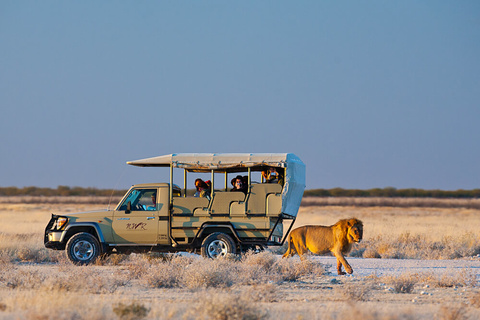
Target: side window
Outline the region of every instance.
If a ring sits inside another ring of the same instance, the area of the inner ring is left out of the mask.
[[[132,211],[141,211],[156,210],[157,206],[157,189],[133,189],[127,197],[120,207],[120,211],[123,211],[127,209],[127,205],[130,201]]]

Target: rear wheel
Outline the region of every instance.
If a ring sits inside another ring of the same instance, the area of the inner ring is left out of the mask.
[[[78,233],[72,236],[67,243],[66,248],[66,254],[69,260],[75,264],[80,265],[86,265],[91,263],[95,261],[98,257],[100,253],[100,245],[97,239],[92,235],[83,231],[82,233]]]
[[[206,237],[202,243],[201,249],[201,253],[203,257],[208,258],[217,258],[226,256],[229,254],[236,254],[236,246],[234,240],[228,235],[224,233],[220,232],[215,232]]]

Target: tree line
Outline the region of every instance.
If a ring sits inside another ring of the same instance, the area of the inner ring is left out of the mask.
[[[46,188],[31,186],[19,188],[17,187],[0,187],[0,196],[113,196],[123,196],[127,190],[98,189],[91,187],[83,188],[85,187],[79,187],[59,186],[55,189],[56,188]]]
[[[304,196],[317,197],[381,197],[420,198],[480,198],[480,189],[466,190],[461,189],[453,191],[437,190],[428,190],[411,188],[407,189],[399,189],[388,187],[386,188],[360,189],[345,189],[341,188],[323,189],[312,189],[304,191]],[[86,188],[80,187],[59,186],[56,188],[45,188],[31,186],[22,188],[14,187],[0,187],[0,196],[113,196],[123,196],[127,190],[98,189],[91,187]]]
[[[466,198],[464,199],[473,198],[480,198],[480,189],[466,190],[461,189],[453,191],[439,190],[428,190],[411,188],[403,189],[398,189],[391,187],[385,188],[376,188],[363,190],[361,189],[345,189],[341,188],[323,189],[313,189],[304,191],[304,196],[319,197],[382,197],[415,198]]]

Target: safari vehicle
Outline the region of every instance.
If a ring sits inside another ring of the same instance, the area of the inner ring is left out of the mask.
[[[133,185],[114,210],[69,214],[53,214],[45,230],[44,241],[45,247],[56,250],[66,250],[67,257],[75,264],[89,264],[102,254],[158,251],[163,252],[194,251],[200,250],[204,257],[213,258],[241,252],[250,249],[262,249],[266,246],[282,245],[295,220],[305,187],[305,165],[295,154],[173,154],[127,162],[130,165],[142,167],[170,167],[170,183],[154,183]],[[187,175],[201,172],[212,178],[209,197],[194,197],[192,190],[187,190]],[[247,181],[248,187],[245,192],[229,192],[229,175],[237,175],[244,173],[243,178]],[[280,183],[267,183],[262,179],[258,182],[252,181],[252,173],[257,173],[263,170],[277,171]],[[182,189],[173,183],[173,173],[183,169],[184,188]],[[289,230],[284,233],[284,221]],[[214,179],[220,175],[225,179]]]

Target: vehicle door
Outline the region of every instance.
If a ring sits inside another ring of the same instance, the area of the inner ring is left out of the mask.
[[[133,188],[123,202],[114,213],[112,224],[114,240],[116,244],[130,244],[153,245],[157,244],[158,227],[159,217],[159,209],[157,204],[158,188]]]

